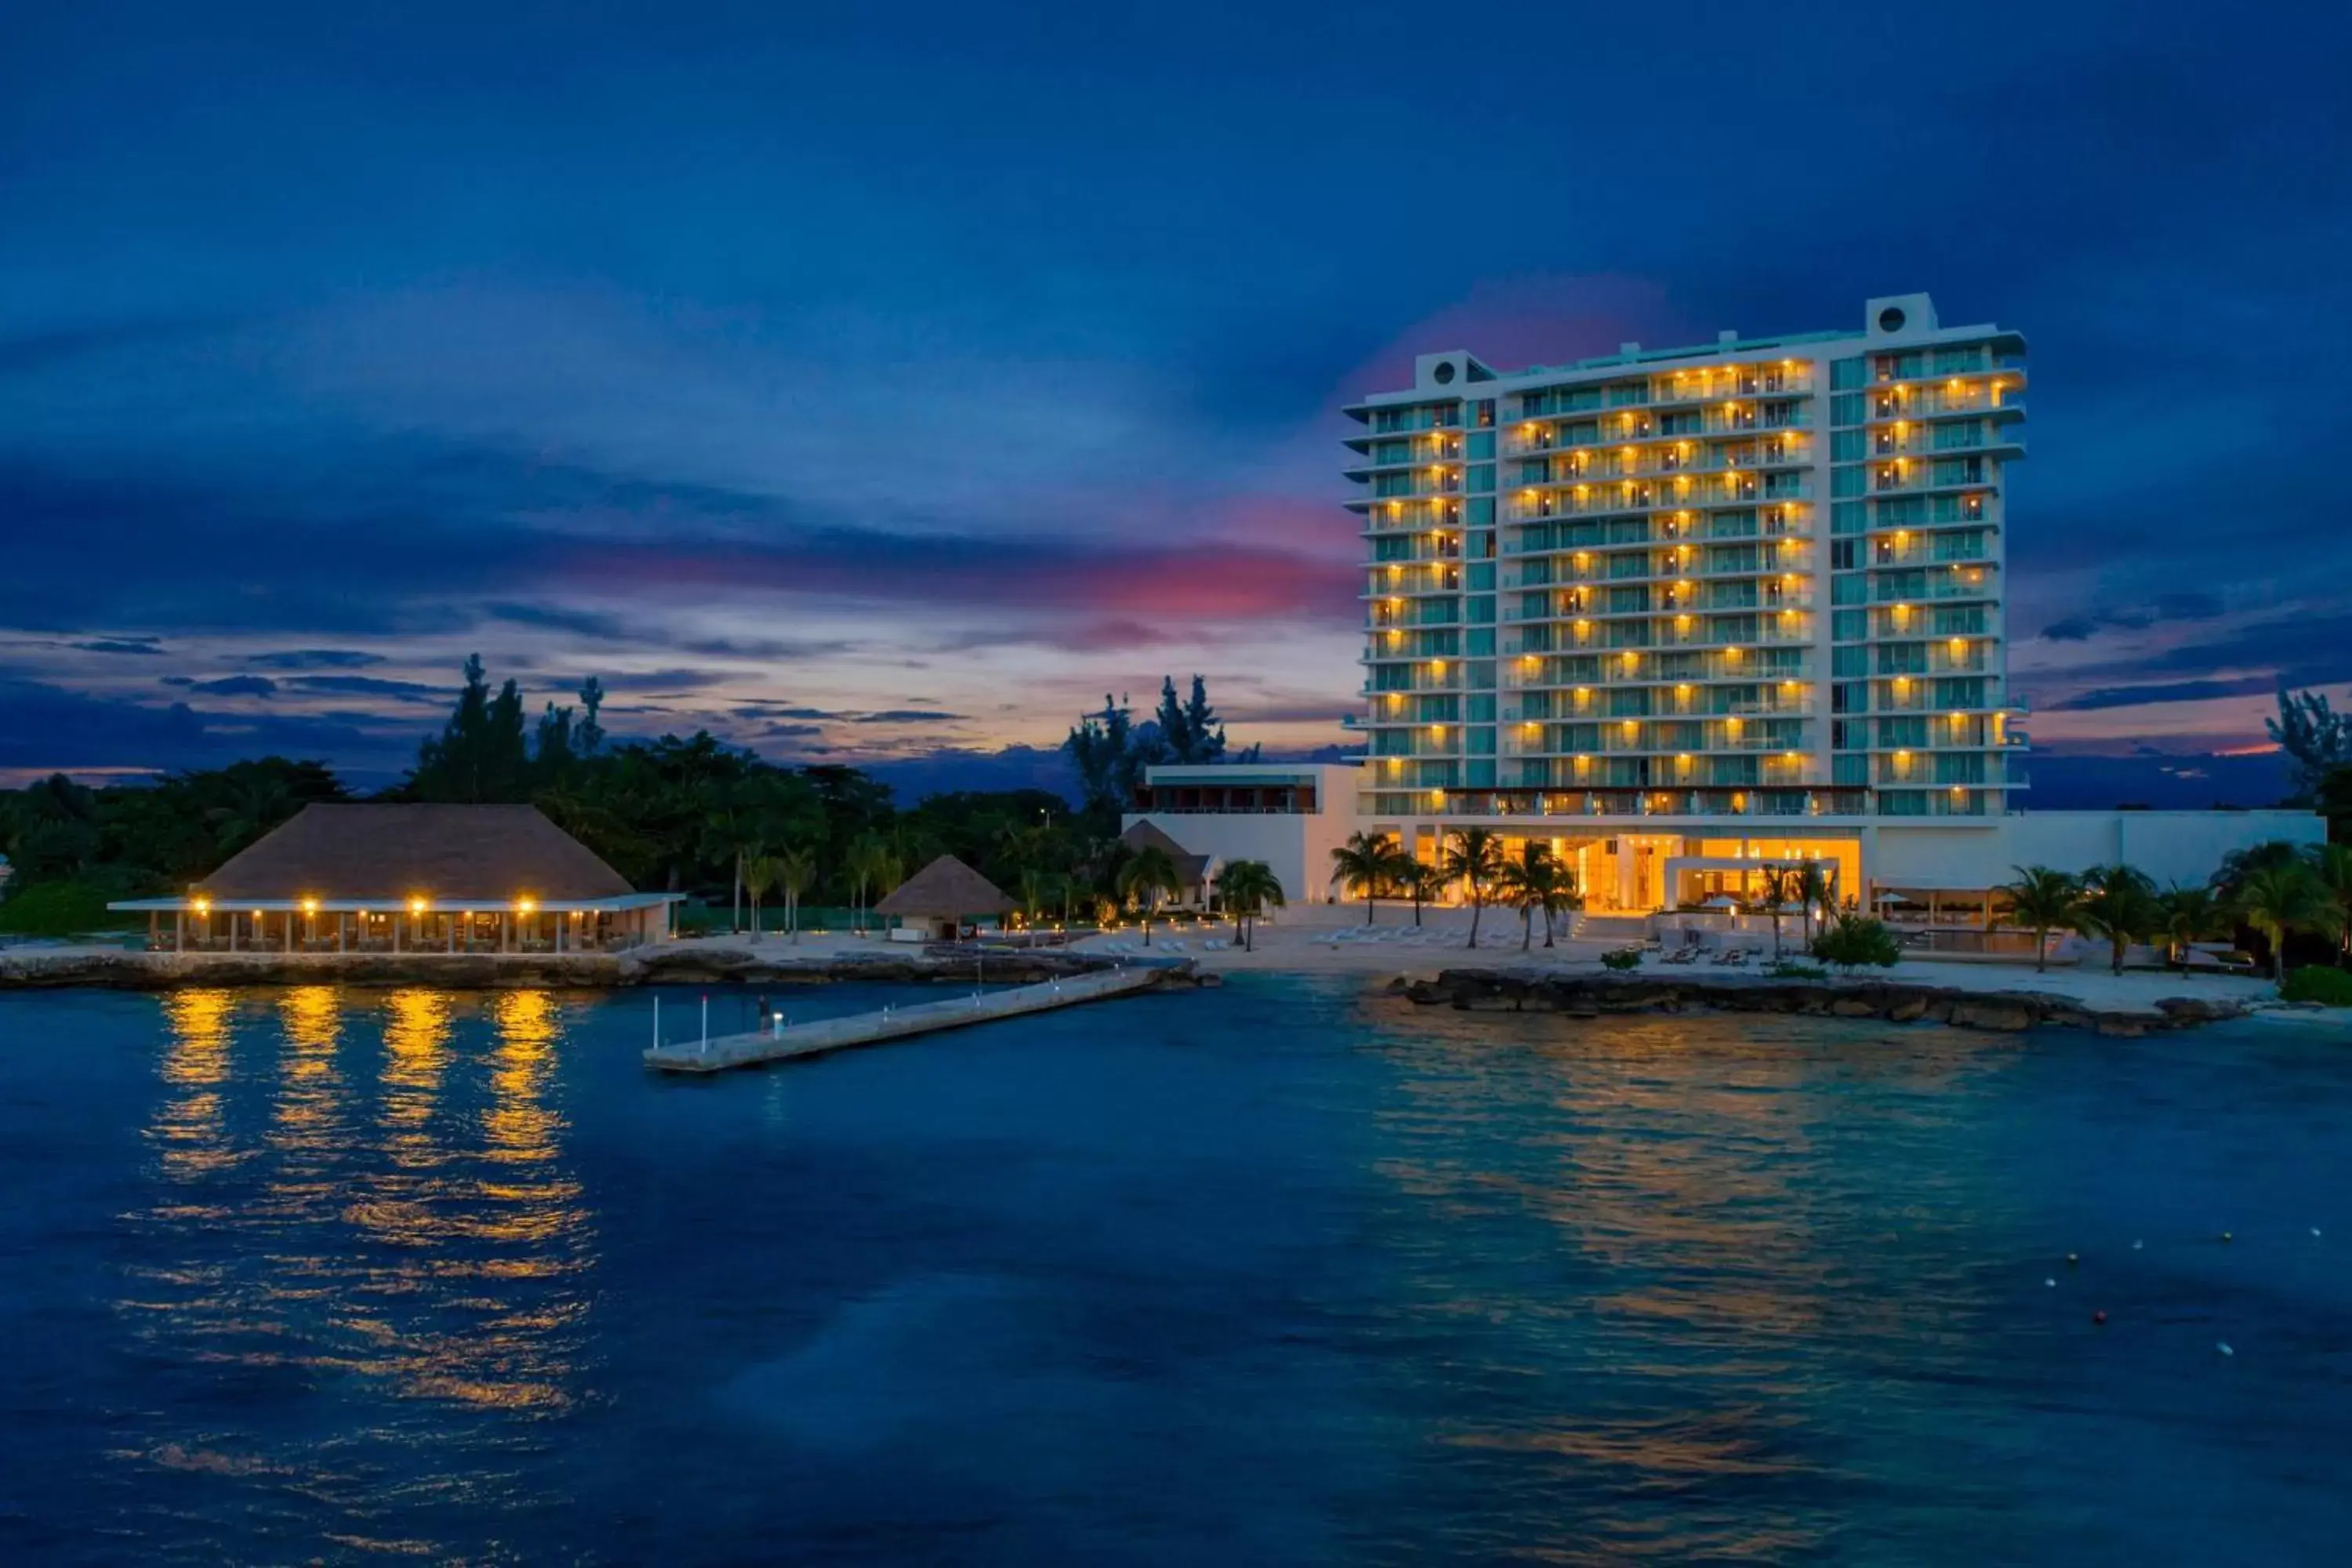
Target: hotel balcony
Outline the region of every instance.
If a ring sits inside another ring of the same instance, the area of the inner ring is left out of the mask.
[[[1359,417],[1366,417],[1371,431],[1377,436],[1460,427],[1463,414],[1458,404],[1449,405],[1370,409],[1360,411]]]
[[[1792,474],[1777,476],[1777,482],[1765,483],[1752,470],[1740,470],[1737,477],[1689,479],[1680,476],[1663,487],[1656,482],[1601,481],[1562,492],[1555,480],[1549,489],[1520,484],[1503,487],[1513,492],[1501,510],[1504,522],[1525,522],[1557,517],[1584,517],[1642,510],[1682,510],[1747,503],[1807,500],[1814,495],[1811,480]]]
[[[2000,583],[1985,566],[1952,566],[1940,572],[1928,572],[1925,583],[1895,583],[1880,577],[1870,585],[1872,605],[1901,605],[1905,602],[1926,602],[1928,605],[1949,599],[2000,599]]]
[[[1464,476],[1460,466],[1423,467],[1378,474],[1372,480],[1371,500],[1399,499],[1455,494],[1463,489]]]
[[[1699,448],[1695,440],[1678,436],[1573,448],[1569,457],[1549,459],[1544,479],[1520,479],[1519,484],[1563,483],[1685,474],[1696,475],[1810,466],[1816,449],[1807,438],[1770,437],[1738,442],[1736,451],[1709,451]],[[1522,449],[1507,441],[1505,457],[1535,457],[1546,450],[1538,445]]]

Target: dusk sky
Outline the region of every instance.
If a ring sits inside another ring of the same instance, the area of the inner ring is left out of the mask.
[[[541,703],[599,674],[617,732],[711,730],[774,758],[895,761],[1055,743],[1087,701],[1202,672],[1241,740],[1280,751],[1334,745],[1360,680],[1355,522],[1343,509],[1341,400],[1408,380],[1413,353],[1462,346],[1507,369],[1614,349],[1856,324],[1866,296],[1929,289],[1947,324],[1997,320],[2032,342],[2031,457],[2011,479],[2011,669],[2051,752],[2203,754],[2257,746],[2274,686],[2352,682],[2352,560],[2340,373],[2352,357],[2352,24],[2341,5],[1948,6],[1087,6],[20,4],[0,65],[0,776],[214,764],[262,751],[326,758],[368,783],[394,777],[441,716],[468,652]],[[976,786],[1013,770],[961,763]]]

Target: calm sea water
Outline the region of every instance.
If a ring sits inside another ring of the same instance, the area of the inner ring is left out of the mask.
[[[705,1084],[653,1080],[639,1067],[653,996],[308,991],[0,995],[0,1562],[1181,1563],[2194,1563],[2342,1560],[2352,1500],[2352,1040],[2277,1025],[2130,1042],[1697,1016],[1578,1023],[1412,1011],[1340,984],[1251,977],[1216,993],[1156,996]],[[877,990],[793,996],[801,1016],[874,1005]],[[671,994],[670,1030],[691,1028],[693,997]]]

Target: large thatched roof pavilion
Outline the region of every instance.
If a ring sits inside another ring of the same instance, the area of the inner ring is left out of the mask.
[[[670,908],[682,895],[639,892],[597,856],[529,805],[313,805],[263,837],[179,897],[118,901],[110,908],[149,913],[151,946],[174,951],[449,953],[613,951],[667,935]]]
[[[901,930],[919,931],[931,938],[952,941],[965,919],[983,915],[1002,915],[1015,908],[1017,902],[953,855],[942,855],[875,905],[877,913],[899,920]]]

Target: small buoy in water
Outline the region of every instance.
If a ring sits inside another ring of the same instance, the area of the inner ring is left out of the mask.
[[[2221,1342],[2217,1346],[2219,1352],[2225,1356],[2234,1356],[2234,1352],[2231,1346],[2226,1342]]]
[[[2055,1284],[2055,1278],[2045,1278],[2045,1287],[2054,1288]]]
[[[2310,1232],[2314,1237],[2319,1237],[2322,1234],[2321,1228],[2316,1226],[2312,1226]]]
[[[2102,1310],[2094,1311],[2093,1320],[2095,1325],[2104,1326],[2107,1320],[2107,1314]]]
[[[2233,1240],[2232,1233],[2225,1230],[2221,1234],[2220,1240],[2226,1245]]]
[[[2066,1255],[2066,1263],[2072,1268],[2079,1265],[2079,1255],[2071,1252]]]
[[[2132,1250],[2141,1250],[2144,1247],[2144,1242],[2137,1238],[2132,1244]]]

